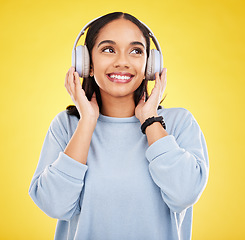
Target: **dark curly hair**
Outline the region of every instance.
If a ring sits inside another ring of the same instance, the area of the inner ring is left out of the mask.
[[[105,15],[101,17],[92,23],[89,27],[86,35],[85,44],[87,46],[90,58],[90,66],[92,63],[92,51],[100,30],[107,24],[114,20],[122,18],[126,19],[136,24],[141,31],[146,41],[146,46],[147,58],[149,57],[150,51],[150,41],[149,32],[147,28],[136,18],[128,13],[118,12],[114,12]],[[96,99],[101,113],[102,102],[99,87],[95,81],[94,77],[88,77],[83,79],[82,88],[84,89],[86,97],[90,101],[94,92],[96,93]],[[146,102],[149,97],[147,89],[147,85],[148,81],[144,79],[139,87],[135,90],[134,95],[135,107],[142,97],[145,92],[146,94]],[[66,109],[67,114],[77,116],[80,120],[80,115],[75,105],[69,105]],[[159,104],[158,109],[162,108]],[[166,98],[164,97],[160,103]]]

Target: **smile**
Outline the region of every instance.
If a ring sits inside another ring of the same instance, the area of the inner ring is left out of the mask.
[[[121,74],[123,73],[109,73],[111,74],[107,74],[107,77],[110,81],[118,83],[127,83],[131,81],[134,76],[135,75],[133,75],[129,73]]]

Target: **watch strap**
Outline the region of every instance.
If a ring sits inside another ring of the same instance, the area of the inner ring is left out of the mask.
[[[162,116],[156,117],[152,116],[154,117],[151,117],[145,120],[145,121],[141,126],[141,130],[144,135],[145,133],[146,128],[155,122],[160,122],[164,129],[166,129],[166,125],[164,120]]]

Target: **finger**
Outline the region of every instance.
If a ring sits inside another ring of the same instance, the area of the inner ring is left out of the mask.
[[[78,85],[77,76],[76,72],[73,72],[73,80],[74,81],[70,82],[70,87],[71,91],[73,94],[74,96],[77,87]]]
[[[75,70],[75,68],[73,67],[71,67],[68,69],[67,76],[68,78],[69,76],[72,72],[72,68]],[[68,79],[67,77],[67,82],[66,83],[68,84],[69,77]]]
[[[156,90],[154,90],[155,89],[160,90],[161,84],[160,83],[160,79],[159,72],[156,72],[155,75],[155,84],[154,88],[153,88],[154,92],[156,92]]]
[[[67,83],[67,90],[71,96],[72,92],[71,94],[70,84],[70,76],[71,74],[69,70],[68,74]]]
[[[81,90],[81,84],[79,76],[80,75],[76,72],[74,72],[74,79],[73,90],[75,94],[75,91],[79,90],[80,88]]]
[[[77,96],[79,95],[86,98],[87,99],[84,89],[83,89],[81,84],[80,79],[78,72],[74,72],[75,79],[74,80],[75,84],[74,85],[74,94],[78,95]]]
[[[161,85],[159,73],[160,72],[156,72],[155,75],[155,84],[154,88],[153,88],[149,98],[148,101],[154,105],[159,103],[161,101],[159,101],[161,93]]]
[[[160,76],[159,72],[156,72],[155,76],[157,85],[161,84],[160,83]]]
[[[167,73],[167,68],[163,68],[163,70],[161,76],[161,80],[165,78]]]
[[[156,72],[155,75],[155,80],[157,81],[159,78],[159,72]]]
[[[72,87],[72,86],[74,83],[74,75],[73,74],[75,69],[72,67],[69,69],[68,82],[68,88],[71,93]]]
[[[159,75],[159,85],[160,91],[162,91],[164,79],[165,74],[163,73],[165,73],[165,69],[163,69],[161,73],[161,75]]]
[[[161,83],[162,89],[160,90],[164,91],[166,87],[167,79],[167,68],[164,68],[161,76]]]
[[[66,87],[68,79],[68,73],[67,71],[65,78],[64,86]]]
[[[66,74],[65,80],[65,84],[64,84],[66,89],[69,94],[71,94],[70,91],[68,82],[69,72],[69,70]]]

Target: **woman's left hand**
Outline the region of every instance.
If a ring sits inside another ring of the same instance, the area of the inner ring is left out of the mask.
[[[161,100],[166,87],[167,78],[166,77],[167,69],[165,68],[164,67],[160,78],[159,73],[160,72],[155,73],[155,85],[147,101],[145,103],[145,93],[144,95],[139,102],[135,109],[135,115],[140,121],[142,123],[148,118],[154,116],[158,116],[157,111],[157,109]]]

